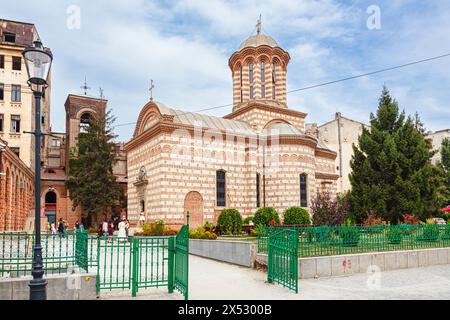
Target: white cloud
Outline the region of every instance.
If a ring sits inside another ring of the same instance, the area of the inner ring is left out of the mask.
[[[150,78],[156,81],[155,97],[168,105],[187,110],[195,110],[230,103],[232,98],[231,75],[227,65],[229,56],[253,30],[259,14],[263,14],[263,30],[271,35],[290,52],[292,58],[288,71],[288,88],[294,89],[395,65],[443,53],[450,52],[450,21],[450,6],[443,2],[426,3],[412,0],[378,1],[382,11],[382,30],[369,32],[366,27],[366,8],[372,2],[363,0],[349,4],[333,0],[311,1],[285,0],[273,1],[265,0],[203,1],[197,0],[163,1],[130,0],[96,1],[78,0],[82,19],[81,30],[67,30],[66,25],[66,8],[75,2],[43,0],[39,2],[17,0],[2,4],[2,17],[35,23],[46,45],[51,47],[55,55],[53,74],[52,119],[54,130],[64,131],[64,111],[63,104],[68,93],[79,90],[86,74],[94,95],[101,85],[120,123],[135,122],[141,108],[148,99],[148,89]],[[370,111],[375,111],[382,85],[386,84],[408,112],[418,110],[429,128],[441,129],[450,119],[448,114],[450,58],[396,71],[288,95],[289,106],[309,113],[308,121],[324,122],[331,119],[337,110],[352,118],[367,122]],[[122,140],[130,139],[134,126],[117,128]],[[229,112],[229,108],[207,112],[216,115],[223,115]]]

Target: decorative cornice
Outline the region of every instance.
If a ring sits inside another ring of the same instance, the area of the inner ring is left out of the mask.
[[[331,174],[325,173],[316,172],[315,175],[316,179],[327,180],[334,180],[334,181],[338,180],[340,176],[335,174]]]
[[[250,56],[252,56],[256,58],[262,55],[267,55],[270,57],[276,57],[284,63],[283,67],[287,66],[290,60],[290,56],[288,52],[279,47],[274,48],[267,45],[262,45],[257,47],[247,47],[240,50],[236,52],[230,57],[229,62],[229,68],[233,71],[235,64],[240,60],[244,60]]]
[[[315,156],[325,158],[332,159],[330,160],[335,160],[337,157],[337,153],[333,151],[325,149],[319,148],[317,148],[315,152]]]
[[[231,120],[251,110],[256,109],[278,113],[291,116],[296,117],[303,119],[305,119],[307,115],[306,113],[301,112],[285,108],[270,106],[257,101],[249,101],[247,105],[242,107],[235,111],[223,117],[225,119],[229,119]]]

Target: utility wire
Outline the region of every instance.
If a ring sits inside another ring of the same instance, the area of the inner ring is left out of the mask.
[[[418,64],[435,60],[441,59],[446,57],[450,57],[450,53],[446,54],[421,60],[416,61],[396,66],[383,69],[354,76],[344,78],[336,80],[318,84],[305,87],[288,91],[287,94],[308,90],[329,85],[347,81],[359,78],[377,74],[399,69]],[[223,105],[201,109],[200,110],[192,111],[194,113],[199,112],[203,112],[228,107],[234,105],[232,104]],[[121,124],[114,127],[118,127],[132,125],[136,124],[136,122],[132,123]],[[186,112],[179,115],[187,114],[192,112]]]
[[[286,92],[288,93],[292,93],[311,89],[328,85],[346,81],[355,79],[367,76],[385,72],[410,66],[430,61],[439,59],[450,56],[450,53],[443,55],[439,56],[421,60],[397,66],[379,70],[359,75],[345,78],[333,81],[323,83],[306,87],[293,90]]]

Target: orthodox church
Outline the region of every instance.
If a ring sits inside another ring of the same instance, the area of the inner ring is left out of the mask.
[[[152,100],[143,107],[138,119],[133,137],[126,145],[128,186],[128,217],[130,222],[163,220],[173,227],[184,224],[189,210],[191,227],[195,228],[207,222],[215,223],[218,216],[225,208],[236,208],[244,217],[253,215],[260,207],[273,207],[281,214],[292,205],[310,209],[312,200],[320,192],[337,193],[338,174],[336,164],[337,153],[331,150],[319,140],[318,136],[309,130],[305,122],[307,114],[288,108],[286,93],[286,76],[290,55],[271,37],[261,33],[260,23],[255,34],[243,41],[238,50],[230,57],[229,62],[233,83],[233,106],[231,112],[223,118],[176,110],[162,103]]]

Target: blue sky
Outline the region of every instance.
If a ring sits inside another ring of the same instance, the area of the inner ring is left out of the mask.
[[[45,45],[50,47],[54,53],[51,125],[54,131],[65,131],[64,103],[68,93],[82,93],[81,86],[87,76],[91,95],[99,96],[99,87],[103,88],[110,107],[117,118],[116,125],[135,122],[143,105],[148,101],[150,78],[156,82],[155,98],[171,107],[191,111],[232,103],[231,73],[228,67],[228,58],[254,30],[259,13],[263,18],[263,32],[272,36],[291,56],[287,80],[288,90],[299,88],[444,54],[450,53],[450,2],[440,0],[419,1],[407,0],[369,1],[249,0],[234,0],[228,1],[208,0],[156,1],[150,0],[66,1],[42,0],[38,1],[16,0],[2,3],[0,17],[35,23]],[[409,115],[418,111],[427,129],[438,130],[450,127],[450,57],[390,72],[287,95],[289,108],[309,113],[307,121],[321,124],[333,119],[336,111],[356,120],[368,122],[370,112],[375,112],[382,87],[384,83]],[[366,22],[369,16],[367,9],[371,4],[381,8],[381,30],[368,30]],[[67,28],[68,8],[71,4],[80,7],[81,19],[80,29]],[[134,125],[116,127],[119,140],[128,141],[133,134]],[[232,111],[229,107],[204,113],[222,116]]]

